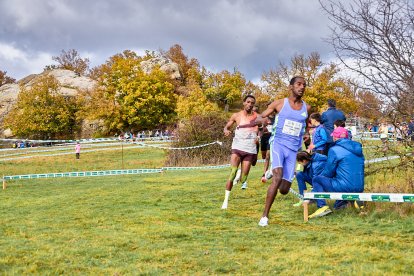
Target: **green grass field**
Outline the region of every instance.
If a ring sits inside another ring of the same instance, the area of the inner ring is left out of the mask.
[[[251,172],[248,190],[241,190],[239,185],[235,186],[230,197],[229,210],[220,210],[229,169],[167,172],[155,174],[109,177],[67,178],[10,181],[7,189],[0,192],[0,271],[5,275],[36,274],[91,274],[118,275],[141,274],[149,275],[170,274],[272,274],[281,273],[289,275],[308,273],[333,275],[337,274],[412,275],[414,271],[414,212],[411,204],[384,204],[368,205],[364,214],[352,209],[338,211],[328,216],[303,223],[302,209],[291,207],[297,201],[292,195],[282,196],[278,195],[272,208],[269,228],[262,228],[257,225],[263,210],[267,186],[259,181],[263,165],[259,163]],[[105,169],[120,169],[119,152],[81,154],[81,160],[75,161],[73,156],[19,160],[14,162],[0,163],[5,175],[44,172]],[[164,151],[138,149],[123,152],[123,164],[125,168],[159,167],[163,165]],[[373,188],[395,179],[390,174],[367,177],[367,187]]]

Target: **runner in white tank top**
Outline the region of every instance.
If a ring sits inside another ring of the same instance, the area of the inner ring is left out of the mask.
[[[258,127],[254,125],[258,115],[253,110],[256,101],[253,95],[247,95],[243,100],[243,110],[232,115],[224,128],[224,132],[225,136],[229,136],[231,132],[229,129],[235,122],[237,125],[232,145],[231,162],[231,170],[229,178],[227,180],[226,185],[225,198],[221,209],[227,209],[230,192],[233,186],[233,181],[235,178],[240,162],[241,164],[241,174],[240,181],[241,183],[245,182],[249,173],[251,165],[255,165],[257,158],[257,137]]]

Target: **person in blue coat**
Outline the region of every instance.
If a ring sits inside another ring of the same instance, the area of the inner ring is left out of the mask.
[[[348,131],[342,127],[337,127],[331,134],[333,138],[334,142],[333,146],[329,149],[328,158],[325,167],[320,176],[316,176],[312,179],[313,185],[313,192],[354,192],[359,193],[364,191],[364,157],[361,144],[357,142],[348,139]],[[313,214],[308,217],[311,218],[322,216],[332,212],[326,204],[326,201],[318,199],[317,202],[318,209]],[[340,208],[341,201],[335,203],[335,208]]]
[[[313,128],[312,137],[312,141],[309,147],[308,146],[308,150],[316,152],[322,154],[327,155],[328,149],[327,150],[328,136],[329,136],[326,129],[325,129],[324,125],[321,124],[321,115],[318,113],[312,113],[309,117],[311,125]]]
[[[328,105],[328,109],[324,112],[322,114],[321,118],[321,122],[329,133],[330,134],[333,132],[334,128],[334,122],[337,120],[341,120],[345,122],[346,118],[344,114],[341,110],[336,109],[336,101],[332,99],[327,100]]]
[[[312,184],[312,179],[313,177],[321,174],[326,164],[327,158],[325,155],[317,153],[311,154],[306,151],[300,151],[297,155],[297,162],[303,166],[303,171],[297,172],[296,174],[296,178],[298,185],[299,192],[303,197],[304,192],[307,188],[306,183]],[[293,205],[297,207],[302,205],[303,201],[302,199],[297,203]]]
[[[345,114],[340,110],[339,111],[336,107],[336,101],[333,99],[328,99],[327,103],[328,105],[328,109],[324,112],[322,113],[321,118],[321,122],[328,133],[328,138],[329,138],[326,146],[326,150],[329,151],[329,148],[333,145],[333,141],[331,136],[330,136],[334,129],[334,122],[337,120],[341,120],[345,122],[346,120]]]

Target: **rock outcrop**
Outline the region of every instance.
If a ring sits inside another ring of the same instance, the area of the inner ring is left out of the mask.
[[[19,80],[17,84],[7,84],[0,87],[0,137],[7,137],[11,135],[10,130],[5,130],[1,128],[4,119],[18,99],[18,95],[20,91],[20,85],[26,88],[30,88],[40,77],[47,75],[54,76],[60,85],[60,94],[67,96],[76,96],[79,90],[93,90],[97,82],[85,76],[81,76],[70,70],[58,69],[45,71],[40,74],[33,74]]]
[[[82,76],[72,71],[63,69],[54,69],[52,70],[45,71],[39,74],[33,74],[19,80],[17,84],[7,84],[0,87],[0,137],[10,137],[12,134],[10,130],[6,130],[2,128],[4,119],[11,110],[13,106],[17,101],[21,86],[29,89],[41,76],[50,75],[56,78],[60,85],[60,94],[67,96],[76,96],[80,90],[93,90],[97,83],[93,80],[85,76]],[[167,73],[171,79],[180,79],[181,76],[178,64],[162,56],[158,56],[145,61],[141,62],[141,67],[146,74],[150,73],[155,66],[159,66],[161,70]],[[93,122],[87,122],[83,127],[87,133],[92,132],[95,127],[96,127]]]
[[[165,57],[161,56],[158,56],[145,61],[142,61],[140,64],[143,71],[147,74],[149,74],[155,66],[160,66],[160,70],[161,70],[165,72],[169,75],[171,79],[180,79],[181,77],[179,66],[178,64],[173,62]]]

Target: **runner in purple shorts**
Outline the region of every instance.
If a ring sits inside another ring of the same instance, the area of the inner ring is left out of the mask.
[[[306,86],[306,80],[302,77],[296,76],[290,80],[289,88],[292,94],[287,98],[276,100],[272,102],[256,121],[259,124],[263,123],[269,115],[276,111],[276,115],[273,131],[271,146],[272,173],[273,173],[272,183],[268,188],[265,206],[262,217],[259,223],[260,226],[267,226],[270,209],[279,190],[282,195],[288,194],[293,179],[296,161],[296,156],[299,149],[301,149],[303,136],[305,132],[306,124],[310,111],[310,107],[302,99]]]

